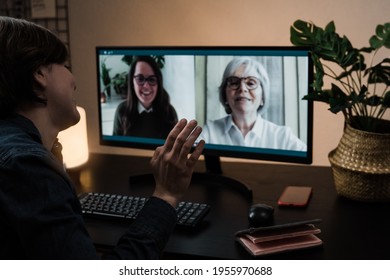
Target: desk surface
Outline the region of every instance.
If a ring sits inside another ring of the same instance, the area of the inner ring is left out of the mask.
[[[177,258],[204,259],[208,258],[225,259],[248,259],[252,258],[234,239],[234,232],[248,227],[247,212],[251,203],[265,203],[275,207],[274,224],[319,218],[323,221],[317,226],[323,231],[318,235],[325,244],[321,247],[267,256],[264,258],[281,259],[390,259],[390,204],[377,204],[357,202],[338,197],[334,188],[332,175],[330,167],[322,167],[295,165],[251,163],[223,162],[222,167],[224,175],[242,182],[253,191],[253,202],[234,188],[228,188],[216,182],[205,182],[202,176],[195,180],[183,200],[202,201],[210,204],[212,208],[200,229],[193,231],[175,230],[165,250],[165,258]],[[112,155],[91,154],[89,162],[81,174],[79,183],[76,183],[78,192],[89,191],[141,195],[151,195],[153,182],[147,182],[142,186],[135,184],[129,185],[129,175],[150,173],[149,158]],[[123,223],[86,219],[87,228],[97,246],[102,248],[113,246],[127,227]],[[286,185],[307,185],[313,187],[313,195],[307,208],[301,209],[283,208],[277,206],[277,200]],[[196,172],[204,172],[203,162],[201,160],[196,168]]]

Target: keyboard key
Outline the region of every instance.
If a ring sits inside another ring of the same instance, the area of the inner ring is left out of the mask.
[[[122,195],[95,193],[82,193],[79,197],[83,215],[87,216],[118,219],[134,220],[149,198],[141,197],[137,197]],[[195,227],[200,224],[204,217],[206,216],[210,209],[209,205],[201,203],[196,203],[187,201],[183,201],[178,204],[176,209],[178,217],[177,224],[178,226],[191,227]]]

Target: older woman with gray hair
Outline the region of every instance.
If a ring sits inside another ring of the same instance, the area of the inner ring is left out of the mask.
[[[306,145],[297,137],[293,133],[289,127],[277,125],[262,118],[261,114],[266,111],[270,93],[270,84],[268,75],[265,69],[261,63],[248,57],[237,57],[230,62],[225,69],[219,89],[219,99],[225,110],[228,115],[222,118],[215,120],[209,120],[204,127],[200,139],[204,139],[208,144],[238,145],[242,146],[304,151],[307,149]]]

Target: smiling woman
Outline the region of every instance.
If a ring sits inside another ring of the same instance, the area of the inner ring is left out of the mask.
[[[209,120],[204,127],[201,137],[208,143],[214,144],[235,145],[254,147],[263,147],[277,149],[303,151],[307,149],[306,145],[295,135],[289,127],[278,125],[262,118],[261,114],[267,110],[270,94],[270,83],[268,75],[265,69],[261,63],[248,57],[238,57],[230,61],[226,67],[222,78],[222,82],[219,88],[219,99],[225,110],[228,115],[215,120]]]
[[[170,103],[170,98],[163,86],[163,77],[160,69],[154,59],[150,56],[137,56],[131,66],[129,72],[127,99],[119,104],[115,113],[113,135],[126,136],[132,136],[158,138],[165,139],[178,120],[176,111]]]

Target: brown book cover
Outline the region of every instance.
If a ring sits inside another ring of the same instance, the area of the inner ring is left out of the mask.
[[[245,237],[237,237],[238,241],[243,245],[246,250],[254,256],[258,256],[288,251],[318,246],[322,244],[322,240],[312,234],[307,235],[288,238],[262,242],[254,243]]]
[[[256,228],[252,228],[240,231],[236,233],[236,240],[243,245],[246,250],[254,256],[258,256],[294,250],[319,246],[323,244],[322,240],[315,235],[322,231],[311,223],[321,222],[317,219],[315,220],[303,221],[267,227]]]

